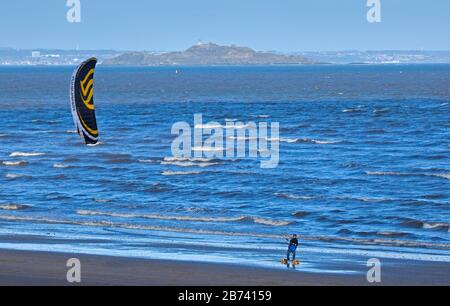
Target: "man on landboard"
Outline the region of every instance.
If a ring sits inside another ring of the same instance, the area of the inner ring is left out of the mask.
[[[289,262],[292,254],[292,261],[294,262],[296,257],[296,253],[298,245],[298,241],[297,236],[296,234],[293,234],[290,240],[288,238],[289,244],[287,254],[287,262]]]

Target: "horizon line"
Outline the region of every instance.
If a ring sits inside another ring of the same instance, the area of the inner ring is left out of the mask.
[[[315,53],[338,52],[405,52],[409,51],[418,52],[450,52],[450,49],[400,49],[396,48],[390,49],[354,49],[320,50],[300,50],[282,51],[275,49],[258,50],[248,46],[232,44],[228,45],[224,45],[216,44],[223,47],[228,47],[232,46],[237,47],[245,47],[250,48],[257,52],[267,52],[290,53],[302,52],[305,53]],[[104,51],[127,52],[177,52],[184,51],[198,44],[194,44],[184,49],[178,50],[150,49],[125,49],[103,48],[84,49],[72,48],[43,47],[33,48],[19,48],[7,46],[0,46],[0,50],[29,51],[55,50],[60,51],[76,51],[83,52]]]

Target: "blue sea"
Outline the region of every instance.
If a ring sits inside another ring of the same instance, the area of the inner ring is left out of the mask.
[[[278,268],[287,248],[285,237],[296,232],[300,237],[301,269],[309,271],[352,272],[332,267],[331,263],[345,261],[352,256],[375,257],[450,262],[450,65],[320,65],[312,66],[235,67],[117,68],[99,66],[96,71],[95,100],[101,144],[89,147],[75,134],[69,100],[70,77],[75,67],[0,67],[0,248],[85,253],[148,258],[247,264]],[[251,158],[229,159],[181,159],[172,157],[172,125],[180,120],[193,124],[194,114],[202,114],[205,122],[280,122],[280,163],[275,169],[261,169],[259,160]]]

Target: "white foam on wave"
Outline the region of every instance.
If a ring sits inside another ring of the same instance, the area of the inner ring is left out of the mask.
[[[423,229],[444,229],[448,230],[449,233],[450,231],[450,224],[448,223],[440,223],[438,222],[434,223],[428,222],[430,223],[424,223],[423,225]]]
[[[172,216],[153,214],[130,214],[124,213],[104,212],[85,210],[78,210],[77,214],[81,215],[92,216],[106,216],[124,218],[140,218],[149,219],[166,220],[183,221],[206,222],[228,222],[241,221],[245,219],[245,217],[202,217],[180,216]]]
[[[100,141],[94,144],[87,144],[88,147],[94,147],[101,146],[105,144],[105,143]]]
[[[77,225],[81,226],[104,227],[120,228],[137,230],[160,231],[184,233],[201,234],[224,236],[261,237],[260,238],[284,239],[286,235],[274,234],[270,234],[250,232],[239,232],[221,231],[186,228],[174,227],[156,226],[136,224],[118,223],[106,221],[84,221],[62,220],[21,216],[16,216],[0,215],[0,220],[11,221],[21,221],[54,224]],[[316,241],[354,243],[362,245],[400,247],[421,248],[450,250],[450,244],[406,240],[384,239],[366,239],[356,238],[336,237],[314,236],[308,236],[300,235],[299,238],[306,241]]]
[[[380,176],[422,176],[435,177],[447,179],[450,179],[450,173],[412,173],[396,172],[392,172],[386,171],[388,172],[381,171],[377,171],[373,172],[369,171],[365,171],[367,175]]]
[[[15,179],[23,177],[23,175],[21,174],[17,174],[9,173],[4,176],[8,179]]]
[[[273,226],[286,226],[292,224],[292,222],[288,221],[277,220],[273,219],[264,218],[256,217],[252,217],[253,221],[258,224],[268,225]]]
[[[61,169],[68,168],[71,166],[65,164],[59,163],[55,163],[53,166],[53,168],[57,168]]]
[[[193,147],[192,150],[194,152],[222,152],[226,150],[225,148],[221,147],[210,147],[204,146],[202,147]]]
[[[227,137],[227,139],[241,141],[258,140],[258,137],[242,136],[237,136],[239,137],[234,136],[231,136]]]
[[[237,123],[231,124],[232,123],[236,121],[232,120],[229,120],[231,121],[226,121],[230,123],[230,125],[230,126],[219,124],[199,124],[195,125],[195,129],[225,129],[229,127],[229,128],[238,129],[244,129],[252,127],[252,126],[248,124]]]
[[[34,157],[46,155],[46,153],[30,152],[14,152],[10,154],[10,157]]]
[[[195,124],[195,129],[217,129],[224,128],[224,126],[220,124],[197,124],[196,126]]]
[[[204,222],[239,222],[249,220],[259,224],[275,226],[285,226],[290,224],[293,222],[288,221],[271,219],[267,218],[249,216],[227,217],[205,217],[183,216],[173,216],[154,214],[136,214],[122,213],[106,212],[86,210],[78,210],[77,214],[81,215],[92,216],[106,216],[122,218],[140,218],[149,219],[166,220],[181,221]]]
[[[364,109],[357,107],[359,108],[353,108],[345,109],[341,112],[346,113],[360,112],[364,111]]]
[[[201,174],[204,172],[200,171],[163,171],[161,174],[164,176],[172,176],[195,175]]]
[[[164,165],[169,165],[181,167],[199,167],[203,168],[208,167],[219,165],[219,163],[207,158],[194,158],[172,157],[165,157],[161,163],[159,164]]]
[[[342,141],[340,140],[319,140],[307,138],[269,138],[268,141],[275,141],[287,143],[309,143],[321,145],[334,144],[342,143]]]
[[[13,211],[18,210],[22,210],[30,208],[29,206],[20,204],[6,204],[4,205],[0,205],[0,209],[3,210],[11,210]]]
[[[410,174],[398,172],[394,172],[376,171],[366,171],[367,176],[368,175],[379,176],[406,176]]]
[[[291,143],[295,143],[299,141],[299,139],[297,138],[267,138],[267,141],[274,142],[278,142]]]
[[[159,162],[158,160],[150,159],[141,159],[137,161],[140,163],[155,163]]]
[[[284,193],[275,193],[275,196],[282,198],[284,198],[296,200],[311,200],[315,198],[316,197],[310,196],[305,196],[292,194]]]
[[[94,198],[95,202],[100,203],[108,203],[113,201],[110,199],[99,199],[95,198],[95,200]]]
[[[299,139],[297,138],[262,138],[260,139],[263,140],[271,142],[276,142],[295,143],[299,141]],[[259,140],[260,138],[256,137],[244,136],[237,136],[239,137],[234,136],[226,137],[232,141],[233,140],[242,141]]]
[[[337,199],[342,200],[346,200],[355,201],[372,203],[376,202],[393,201],[398,199],[390,198],[377,198],[361,197],[343,196],[339,197],[337,197]]]
[[[162,163],[161,161],[161,165],[169,165],[181,167],[199,167],[203,168],[208,167],[219,165],[219,163],[198,163],[187,161],[170,161],[172,162],[167,161],[163,161]]]
[[[389,112],[391,110],[388,108],[384,108],[382,109],[377,109],[373,110],[373,112],[374,114],[383,113]]]
[[[339,140],[310,140],[314,143],[319,144],[337,144],[343,142]]]
[[[28,164],[28,162],[24,161],[4,161],[3,160],[2,165],[10,167],[13,167],[24,166]]]
[[[182,161],[198,162],[210,163],[213,159],[200,157],[199,158],[195,158],[175,157],[166,157],[165,156],[164,161],[169,162],[175,162],[179,161],[184,162]]]
[[[450,180],[450,173],[444,173],[440,174],[431,174],[431,176],[433,176],[441,178],[448,179]]]

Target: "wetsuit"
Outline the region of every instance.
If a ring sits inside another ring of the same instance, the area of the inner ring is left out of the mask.
[[[298,239],[296,238],[292,238],[289,243],[289,245],[287,253],[287,260],[289,261],[292,253],[292,261],[294,261],[296,257],[296,250],[298,246]]]

